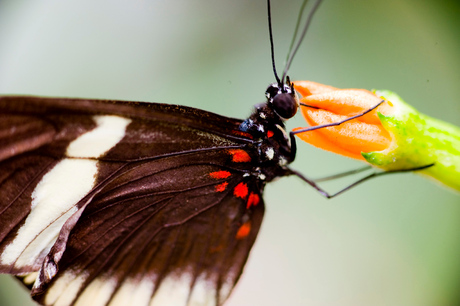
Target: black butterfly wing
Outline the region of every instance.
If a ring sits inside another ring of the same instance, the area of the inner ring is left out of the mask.
[[[5,273],[24,274],[41,270],[32,292],[40,302],[48,304],[74,303],[98,294],[102,305],[110,301],[123,301],[132,294],[146,299],[149,293],[159,301],[174,286],[182,287],[182,302],[204,299],[220,305],[237,281],[261,223],[263,211],[259,181],[248,178],[251,158],[247,149],[252,139],[237,130],[241,121],[190,108],[168,105],[86,100],[15,97],[2,97],[0,101],[0,191],[2,195],[0,202],[0,271]],[[36,274],[24,279],[31,284]]]
[[[80,303],[87,306],[91,300],[91,305],[148,305],[152,299],[155,305],[185,305],[189,302],[207,305],[222,304],[238,279],[261,224],[264,208],[260,201],[254,202],[253,197],[260,198],[256,182],[245,182],[241,174],[236,173],[230,169],[226,170],[227,179],[216,179],[213,173],[224,173],[220,166],[205,163],[189,165],[190,158],[174,158],[174,167],[165,169],[166,160],[154,160],[141,170],[134,166],[102,188],[86,207],[67,240],[60,239],[47,257],[40,276],[46,282],[47,271],[54,271],[54,257],[58,258],[59,271],[47,285],[36,287],[33,292],[38,300],[46,305]],[[61,242],[66,247],[61,259]],[[136,187],[140,182],[144,186],[141,191]],[[249,198],[255,205],[248,206]],[[215,160],[215,156],[206,157]]]

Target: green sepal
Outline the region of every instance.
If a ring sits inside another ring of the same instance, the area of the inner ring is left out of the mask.
[[[448,123],[426,116],[407,104],[395,93],[385,90],[380,90],[375,93],[394,104],[395,112],[388,116],[378,113],[379,118],[384,128],[388,131],[392,138],[391,144],[386,150],[365,153],[361,153],[367,162],[386,171],[409,169],[435,164],[433,166],[415,173],[430,177],[460,192],[460,128]]]

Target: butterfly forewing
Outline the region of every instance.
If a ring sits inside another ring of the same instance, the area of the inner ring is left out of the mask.
[[[5,158],[40,147],[42,153],[60,158],[65,155],[73,157],[118,158],[123,161],[129,161],[155,157],[165,154],[183,152],[191,150],[236,146],[247,143],[247,135],[242,135],[238,128],[241,121],[236,119],[228,118],[200,110],[182,106],[152,103],[91,100],[5,96],[0,98],[0,156]],[[87,135],[69,147],[70,143],[90,130],[95,130],[93,134]],[[78,151],[79,146],[87,150]]]
[[[32,292],[41,303],[65,305],[94,299],[101,305],[121,303],[134,295],[147,306],[151,299],[161,302],[177,285],[182,293],[176,297],[183,305],[191,301],[208,301],[210,305],[222,303],[238,279],[260,226],[263,214],[261,195],[263,183],[249,174],[253,152],[249,149],[253,141],[249,135],[238,130],[241,121],[190,108],[170,105],[108,101],[22,97],[1,97],[0,102],[0,263],[0,272],[24,275],[41,270]],[[33,283],[34,274],[26,279],[28,284]]]

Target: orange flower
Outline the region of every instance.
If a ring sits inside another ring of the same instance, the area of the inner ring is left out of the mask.
[[[297,134],[303,140],[319,148],[360,160],[365,160],[361,153],[386,150],[393,140],[388,132],[382,125],[377,112],[387,115],[394,114],[394,106],[387,101],[375,109],[361,117],[349,121],[337,126],[329,127]],[[311,126],[322,125],[338,122],[366,111],[379,103],[382,99],[373,93],[363,89],[340,89],[309,81],[295,81],[295,88],[302,96],[301,103],[308,105],[300,107],[304,117]],[[297,127],[294,131],[302,129]]]
[[[358,117],[345,122],[339,125],[296,133],[301,139],[317,147],[356,159],[363,160],[380,169],[386,171],[418,170],[417,174],[430,177],[455,190],[460,191],[460,128],[446,122],[432,118],[419,112],[401,99],[396,93],[386,90],[380,90],[375,93],[361,89],[340,89],[308,81],[297,81],[294,88],[303,96],[300,102],[303,115],[311,126],[320,126],[340,122],[354,116]],[[383,101],[376,109],[368,111]],[[366,115],[358,116],[367,111]],[[293,131],[298,131],[303,128],[298,128]]]

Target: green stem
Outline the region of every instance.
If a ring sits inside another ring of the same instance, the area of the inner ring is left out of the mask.
[[[396,112],[392,115],[388,116],[378,113],[383,126],[390,134],[393,140],[391,145],[388,149],[376,152],[362,153],[363,157],[371,164],[385,170],[392,170],[416,168],[434,163],[433,166],[415,173],[432,178],[443,184],[460,192],[460,128],[453,125],[420,113],[416,110],[407,104],[396,94],[390,91],[382,90],[376,92],[377,95],[382,96],[396,106]]]

